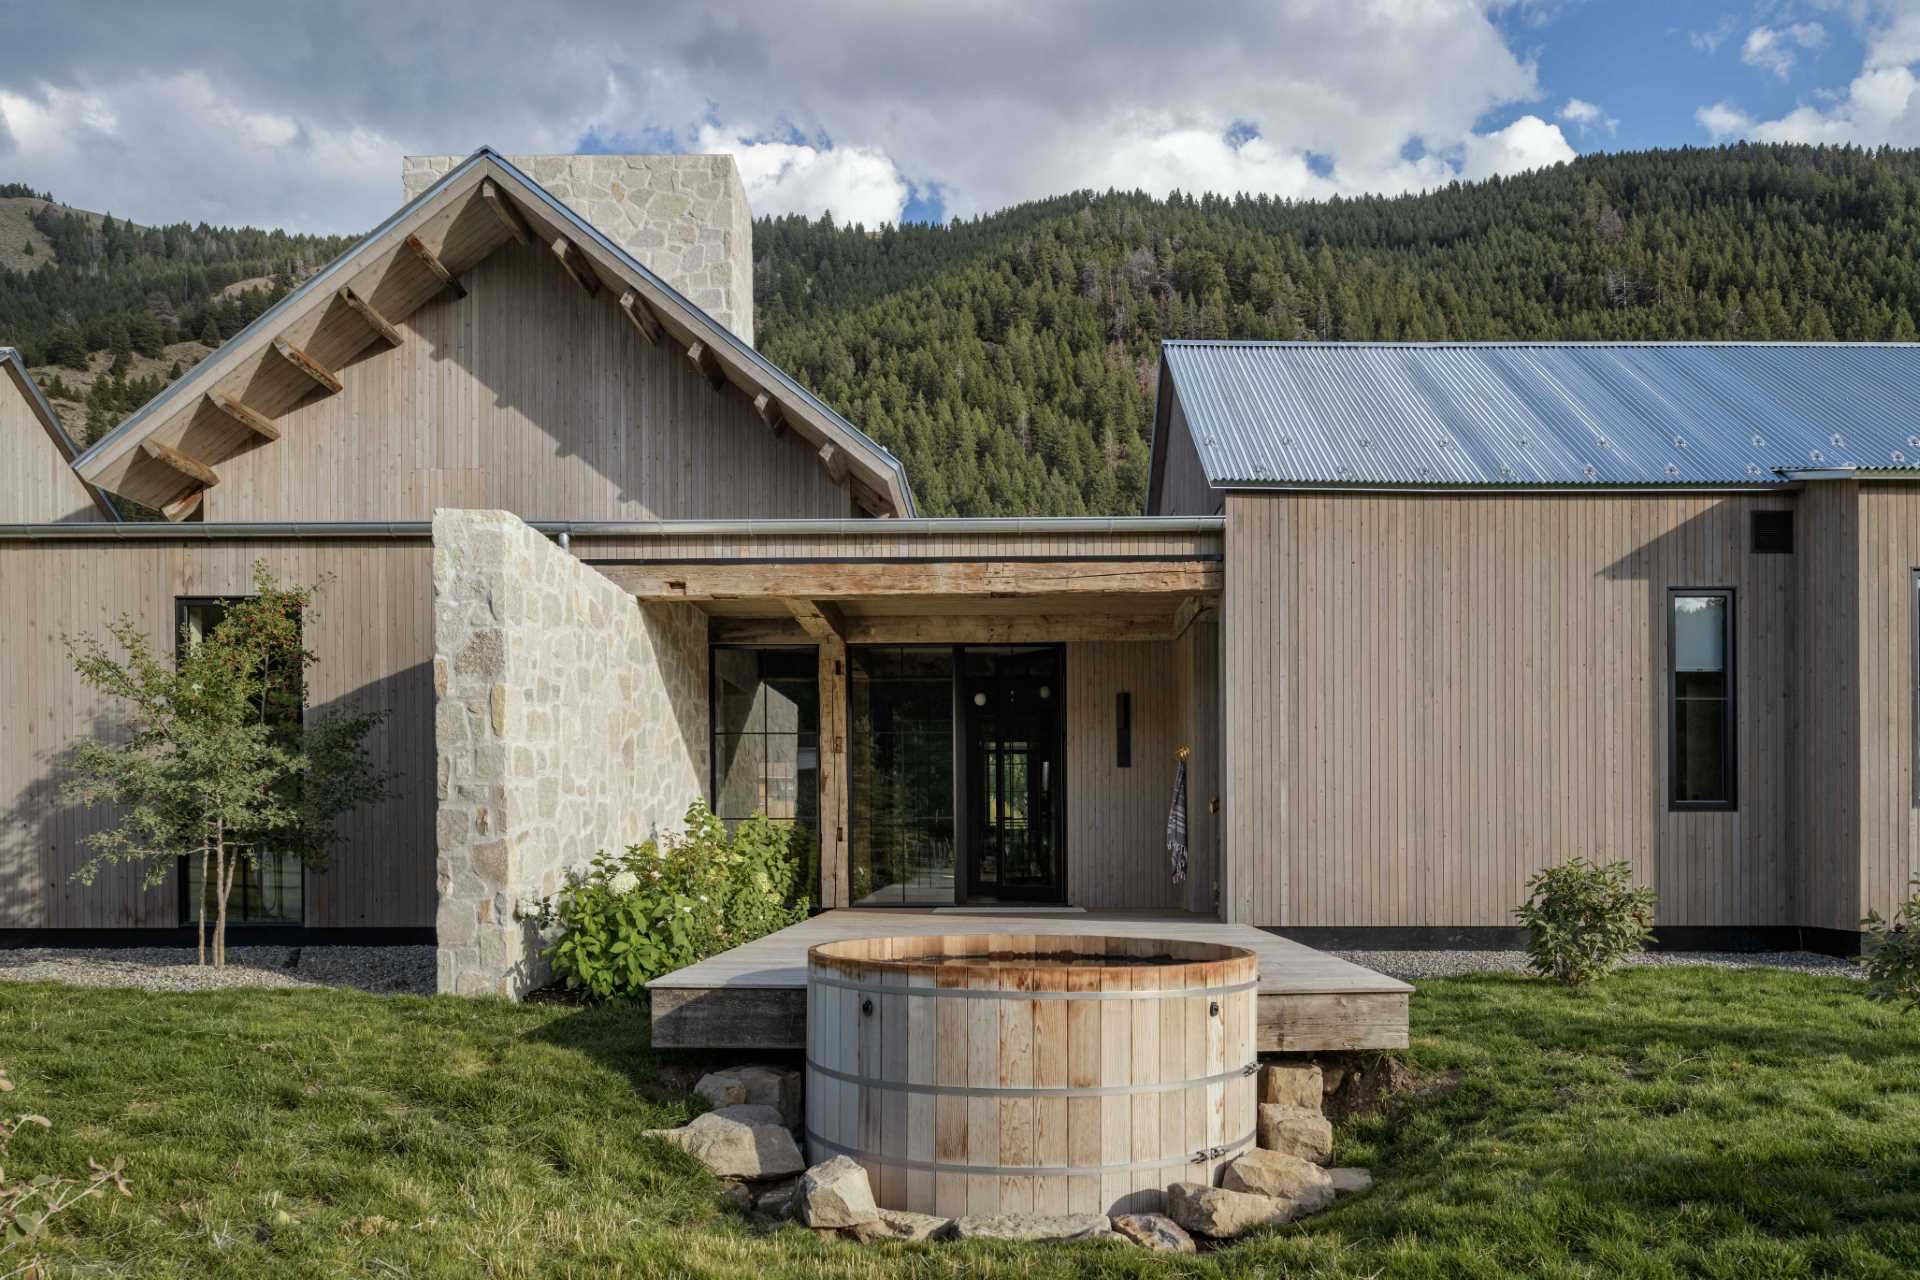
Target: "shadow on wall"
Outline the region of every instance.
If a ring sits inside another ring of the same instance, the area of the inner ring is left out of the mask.
[[[388,719],[367,740],[373,766],[390,774],[392,794],[384,803],[343,814],[327,872],[306,875],[306,925],[328,927],[432,926],[435,900],[433,822],[434,803],[433,696],[430,664],[420,663],[309,708],[309,714],[385,708]],[[34,757],[35,770],[0,812],[0,928],[172,928],[179,924],[178,875],[171,869],[158,887],[142,889],[142,865],[103,866],[90,887],[72,878],[91,853],[84,838],[110,825],[107,809],[68,802],[60,792],[70,772],[71,740]],[[122,714],[97,707],[82,736],[104,739],[126,738],[130,726]]]

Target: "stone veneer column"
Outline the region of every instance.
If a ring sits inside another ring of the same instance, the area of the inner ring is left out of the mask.
[[[541,155],[506,157],[513,165],[744,341],[753,345],[752,216],[746,192],[731,155]],[[410,202],[466,157],[448,156],[406,156],[403,161],[404,196]]]
[[[678,825],[688,803],[705,795],[708,772],[708,654],[704,614],[686,605],[640,606],[599,573],[504,511],[440,510],[434,516],[434,627],[437,771],[438,988],[441,993],[523,995],[549,978],[532,925],[515,918],[520,901],[556,892],[567,870],[586,864],[597,851],[617,849]]]

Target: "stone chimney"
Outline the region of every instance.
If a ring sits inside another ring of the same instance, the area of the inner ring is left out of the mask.
[[[720,155],[551,155],[509,157],[509,162],[751,346],[754,340],[751,210],[733,157]],[[407,156],[402,163],[405,197],[409,202],[466,158],[461,156]]]

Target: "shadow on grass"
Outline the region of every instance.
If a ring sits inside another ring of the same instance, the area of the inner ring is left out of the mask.
[[[709,1071],[756,1062],[798,1068],[798,1055],[749,1050],[698,1050],[654,1049],[651,1044],[650,1006],[645,996],[578,1006],[529,1033],[527,1039],[573,1050],[624,1076],[639,1096],[650,1102],[669,1104],[687,1101],[700,1077]]]

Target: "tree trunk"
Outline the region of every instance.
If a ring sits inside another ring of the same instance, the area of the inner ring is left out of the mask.
[[[207,897],[210,886],[208,878],[209,862],[209,840],[203,833],[201,875],[201,889],[197,903],[197,963],[203,967],[207,962],[207,926],[206,913]]]
[[[225,846],[223,824],[216,823],[215,836],[216,841],[217,919],[214,937],[214,967],[224,969],[228,897],[230,892],[232,876],[229,856]]]

